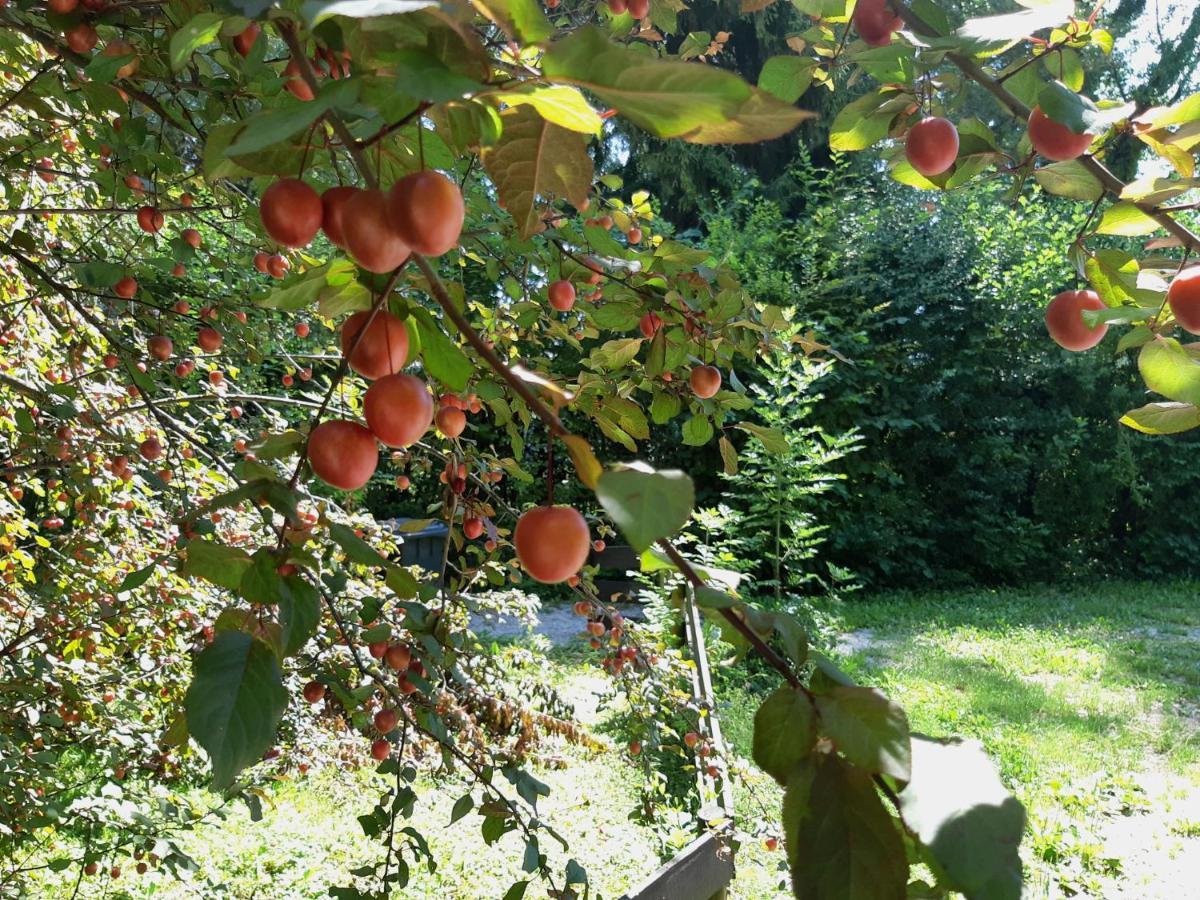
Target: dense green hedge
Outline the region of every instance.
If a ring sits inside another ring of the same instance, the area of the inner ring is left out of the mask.
[[[806,200],[803,212],[789,219],[750,183],[736,202],[708,216],[709,243],[729,254],[748,287],[762,300],[790,306],[847,360],[817,385],[824,396],[813,419],[831,433],[860,429],[863,447],[837,463],[848,478],[817,501],[827,530],[826,556],[876,586],[966,582],[1015,582],[1113,571],[1146,575],[1200,572],[1200,508],[1192,500],[1200,487],[1200,444],[1193,437],[1147,438],[1116,423],[1123,410],[1143,402],[1132,360],[1115,354],[1115,335],[1090,354],[1068,354],[1048,340],[1042,322],[1043,306],[1054,293],[1076,283],[1064,254],[1079,225],[1070,206],[1028,193],[1007,206],[992,186],[938,197],[891,185],[886,177],[839,160],[832,170],[798,164],[791,172]]]

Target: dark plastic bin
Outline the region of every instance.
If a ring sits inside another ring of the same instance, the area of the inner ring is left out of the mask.
[[[396,518],[384,522],[396,535],[397,539],[401,542],[401,563],[406,566],[416,565],[436,574],[440,570],[445,542],[449,528],[444,522],[434,521],[419,531],[405,532],[400,530],[401,525],[414,520],[411,518]]]

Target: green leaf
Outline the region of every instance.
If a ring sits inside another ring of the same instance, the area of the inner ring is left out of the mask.
[[[1154,402],[1129,411],[1120,419],[1120,423],[1135,430],[1148,434],[1159,435],[1179,433],[1200,427],[1200,408],[1190,403],[1170,402]]]
[[[1118,306],[1135,301],[1139,268],[1137,260],[1123,251],[1112,249],[1098,251],[1092,256],[1087,258],[1084,265],[1085,276],[1093,288],[1108,306]]]
[[[932,855],[940,870],[940,880],[950,889],[960,891],[973,900],[1018,900],[1022,895],[1022,866],[1018,850],[1026,822],[1023,806],[1005,790],[992,763],[977,743],[942,742],[915,735],[912,741],[912,779],[899,793],[900,810],[905,822]]]
[[[772,56],[765,62],[759,75],[758,87],[788,104],[795,103],[811,84],[813,70],[818,62],[814,58],[791,55]]]
[[[458,99],[484,89],[482,84],[448,67],[444,61],[427,50],[416,48],[403,48],[386,54],[384,60],[397,74],[391,84],[393,89],[405,95],[433,102],[439,102]]]
[[[1095,104],[1068,88],[1060,82],[1052,81],[1041,85],[1038,91],[1037,104],[1045,115],[1054,121],[1066,126],[1078,134],[1084,134],[1089,128],[1089,114],[1095,111]]]
[[[266,606],[272,606],[279,603],[284,587],[283,577],[278,574],[277,568],[279,564],[269,550],[264,549],[258,551],[253,555],[251,565],[243,572],[238,591],[249,602]]]
[[[312,101],[303,101],[289,96],[277,107],[259,112],[247,118],[236,139],[225,151],[225,155],[231,157],[250,154],[269,148],[304,130],[331,109],[351,106],[357,97],[361,82],[355,78],[325,83]]]
[[[756,764],[782,784],[786,783],[789,773],[807,758],[815,745],[817,734],[812,704],[804,694],[788,686],[781,686],[760,705],[755,715],[754,722],[752,754]]]
[[[196,659],[193,679],[184,700],[189,732],[206,751],[212,764],[214,790],[223,790],[231,785],[238,773],[261,758],[272,742],[287,700],[275,654],[268,645],[240,631],[220,631]]]
[[[603,121],[577,88],[563,85],[544,86],[540,85],[528,85],[518,91],[496,93],[495,97],[511,106],[532,105],[543,119],[568,130],[586,134],[599,135]]]
[[[284,285],[252,299],[255,305],[268,309],[298,310],[306,307],[317,301],[325,290],[332,288],[342,288],[346,285],[354,282],[357,275],[357,267],[347,259],[339,257],[321,266],[308,270],[299,276],[289,279]]]
[[[528,237],[544,228],[537,200],[567,199],[576,209],[585,206],[593,175],[593,163],[587,152],[586,140],[580,133],[566,129],[547,121],[530,105],[507,109],[501,115],[503,130],[500,140],[482,154],[484,167],[495,184],[501,200],[516,223],[522,237]]]
[[[436,6],[436,0],[308,0],[301,7],[301,14],[312,27],[327,19],[336,16],[343,16],[351,18],[367,18],[408,13],[432,6]]]
[[[441,329],[428,311],[419,307],[410,307],[410,322],[415,322],[419,329],[421,342],[421,360],[427,372],[455,392],[465,389],[475,367],[459,346]]]
[[[299,651],[316,632],[320,619],[321,612],[319,595],[315,587],[298,575],[284,577],[284,587],[281,592],[278,608],[278,616],[284,655],[289,656]]]
[[[786,437],[779,429],[742,421],[735,426],[749,433],[758,438],[769,453],[776,454],[787,453],[790,448]]]
[[[650,407],[651,419],[656,424],[664,424],[678,414],[682,406],[682,402],[678,395],[663,392],[655,395]]]
[[[153,562],[145,566],[132,572],[127,573],[120,584],[117,588],[117,593],[121,593],[131,591],[141,586],[148,580],[155,570],[157,566],[157,562]]]
[[[1095,201],[1103,195],[1104,189],[1097,179],[1076,159],[1044,166],[1034,171],[1035,179],[1043,189],[1052,194],[1078,200]]]
[[[460,819],[468,813],[474,808],[474,801],[471,794],[467,793],[458,798],[451,811],[450,824],[452,824]]]
[[[473,5],[485,16],[498,25],[509,37],[527,44],[538,44],[546,40],[552,34],[552,28],[537,0],[472,0]]]
[[[894,41],[887,45],[880,47],[868,47],[846,53],[847,58],[860,66],[878,82],[885,84],[912,81],[915,69],[915,49],[904,41]]]
[[[209,12],[196,14],[172,35],[169,44],[169,58],[172,71],[177,72],[184,67],[196,49],[216,39],[226,16],[219,13]]]
[[[899,111],[889,104],[885,95],[877,93],[869,93],[844,106],[835,117],[830,128],[829,144],[832,150],[853,151],[864,150],[886,137],[892,120]]]
[[[512,884],[506,892],[501,900],[521,900],[524,898],[529,882],[523,879]]]
[[[1175,339],[1160,336],[1142,347],[1138,359],[1138,367],[1146,386],[1151,390],[1173,400],[1200,406],[1200,362]]]
[[[820,714],[822,733],[832,739],[836,748],[853,764],[873,773],[887,774],[901,781],[909,780],[911,767],[910,733],[907,717],[903,709],[874,688],[839,686],[817,697],[817,707]]]
[[[901,836],[878,795],[870,775],[864,770],[850,765],[834,754],[822,754],[789,777],[784,803],[784,826],[791,867],[794,896],[801,900],[904,900],[909,868]]]
[[[690,446],[702,446],[710,441],[714,432],[713,426],[708,416],[702,414],[691,416],[684,424],[682,430],[683,444]]]
[[[716,66],[665,60],[610,42],[599,28],[587,25],[552,45],[541,61],[544,74],[550,81],[571,83],[584,87],[635,124],[658,137],[703,144],[757,142],[782,136],[812,114],[795,108]]]
[[[184,574],[202,578],[212,583],[235,591],[239,589],[243,574],[251,565],[250,558],[245,551],[202,539],[195,539],[188,543],[186,550],[187,555],[183,568]]]
[[[694,490],[691,478],[682,472],[673,470],[656,471],[643,463],[632,463],[623,468],[605,471],[598,479],[596,493],[601,505],[636,552],[642,552],[659,539],[673,536],[687,523],[694,504]]]
[[[1145,235],[1162,228],[1158,221],[1129,201],[1120,201],[1107,209],[1096,229],[1096,233],[1129,236]]]
[[[350,528],[339,523],[329,523],[329,530],[330,536],[345,552],[348,559],[358,564],[377,568],[389,566],[389,562]]]
[[[608,341],[600,347],[592,351],[590,359],[609,371],[616,371],[624,368],[636,357],[644,341],[644,338],[623,338]]]

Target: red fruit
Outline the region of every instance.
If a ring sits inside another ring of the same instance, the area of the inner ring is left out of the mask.
[[[200,249],[202,242],[202,237],[199,231],[193,228],[187,228],[181,234],[182,239],[194,249]]]
[[[346,202],[352,197],[360,192],[359,188],[351,186],[338,186],[327,189],[321,196],[323,211],[322,228],[330,242],[341,249],[346,249],[345,237],[342,219]]]
[[[958,154],[959,140],[957,129],[949,120],[939,117],[927,117],[914,125],[909,131],[906,140],[905,150],[907,159],[918,172],[927,177],[937,176],[947,171],[953,166]]]
[[[392,224],[388,210],[388,195],[380,190],[362,190],[345,200],[341,222],[346,248],[357,263],[371,272],[380,273],[390,272],[400,266],[410,255],[410,248],[399,235]]]
[[[253,264],[256,270],[262,273],[266,273],[268,270],[268,261],[270,257],[267,253],[261,251],[256,253],[253,259]]]
[[[79,0],[47,0],[47,7],[50,11],[60,15],[68,15],[78,7]]]
[[[415,376],[403,374],[386,375],[376,381],[367,391],[363,401],[364,415],[368,426],[380,442],[390,447],[406,447],[418,441],[429,429],[434,413],[432,397],[425,383]]]
[[[163,335],[154,335],[148,339],[147,344],[148,350],[150,354],[161,361],[167,360],[171,355],[173,351],[173,343],[170,338]]]
[[[183,193],[180,197],[180,204],[185,207],[192,207],[194,203],[194,199],[190,193]]]
[[[606,545],[605,541],[597,539],[593,543],[592,547],[595,552],[600,553],[606,549]]]
[[[396,477],[395,482],[396,487],[401,490],[405,490],[409,488],[411,484],[409,477],[405,475],[400,475]]]
[[[172,275],[176,277],[182,277],[186,273],[186,269],[182,263],[176,263],[172,269]]]
[[[371,311],[360,311],[350,316],[343,324],[341,331],[341,346],[343,354],[348,356],[351,369],[369,379],[377,379],[400,371],[406,363],[409,346],[407,330],[401,319],[381,309],[372,316]],[[360,340],[357,336],[369,319],[370,323]]]
[[[396,726],[398,718],[396,712],[390,709],[385,709],[376,713],[374,717],[374,726],[380,732],[385,734],[393,730]]]
[[[1068,127],[1051,119],[1042,112],[1038,106],[1031,111],[1028,121],[1028,137],[1035,151],[1047,159],[1058,161],[1072,160],[1080,156],[1090,147],[1093,137],[1089,134],[1078,134]]]
[[[376,641],[378,642],[373,642],[368,645],[369,654],[376,659],[382,659],[387,652],[388,646],[385,641]]]
[[[627,0],[627,10],[634,18],[640,20],[646,18],[649,14],[650,8],[650,4],[649,0]]]
[[[683,738],[683,742],[688,748],[693,748],[699,743],[699,735],[695,732],[687,732]]]
[[[455,407],[444,407],[438,410],[435,419],[438,431],[448,438],[456,438],[462,434],[466,424],[466,417],[463,411]]]
[[[367,428],[355,422],[344,420],[332,420],[321,423],[313,430],[308,441],[307,456],[314,473],[326,483],[343,490],[355,490],[366,484],[375,470],[378,459],[378,452],[374,436]]]
[[[304,182],[294,178],[285,178],[277,181],[264,192],[260,200],[260,217],[264,228],[272,239],[283,245],[296,248],[306,246],[315,236],[322,226],[323,210],[321,199],[315,190]]]
[[[643,235],[643,233],[641,229],[637,227],[631,227],[627,233],[627,240],[630,245],[637,244],[641,242]]]
[[[177,377],[185,377],[191,373],[194,369],[194,362],[188,360],[178,363],[175,367],[174,371]]]
[[[904,26],[902,20],[896,16],[886,0],[858,0],[852,18],[853,23],[861,38],[870,46],[884,46],[890,43],[893,32]]]
[[[372,743],[370,752],[374,759],[381,762],[385,760],[390,756],[391,750],[391,745],[386,739],[378,739]]]
[[[1175,276],[1168,289],[1167,299],[1176,320],[1184,329],[1194,334],[1200,334],[1200,267],[1193,267]]]
[[[387,665],[394,670],[399,671],[404,671],[408,669],[411,663],[411,651],[409,647],[403,644],[395,644],[388,647],[384,656],[384,660]]]
[[[204,327],[199,329],[197,336],[197,344],[206,352],[215,352],[219,350],[223,341],[222,335],[217,331],[210,327]]]
[[[321,701],[324,697],[326,689],[322,683],[315,681],[310,681],[303,687],[303,695],[306,701],[311,704],[315,704]]]
[[[248,57],[260,33],[260,26],[256,23],[251,23],[242,31],[233,37],[233,45],[236,51],[244,58]]]
[[[523,513],[517,523],[513,537],[518,559],[531,577],[543,583],[559,583],[576,574],[586,561],[590,547],[590,537],[586,521],[578,511],[568,506],[538,506]]]
[[[290,263],[286,258],[278,254],[268,257],[266,264],[266,271],[272,277],[278,279],[284,278],[290,268]]]
[[[558,311],[568,311],[573,307],[576,297],[576,292],[572,282],[565,280],[558,280],[549,284],[548,295],[550,305]]]
[[[38,159],[36,166],[37,176],[46,183],[51,183],[55,181],[57,177],[56,173],[49,170],[53,168],[53,161],[46,157]]]
[[[95,29],[89,24],[85,22],[80,22],[66,31],[65,36],[68,47],[77,54],[85,54],[91,52],[98,42],[98,35]]]
[[[694,394],[701,399],[711,398],[721,388],[722,377],[718,369],[709,365],[703,365],[695,368],[691,371],[689,381]]]
[[[310,101],[314,99],[315,95],[312,89],[302,76],[299,65],[293,58],[283,70],[283,74],[287,79],[284,87],[297,98],[303,101]]]
[[[149,438],[139,444],[139,451],[142,457],[148,461],[153,461],[161,457],[163,450],[161,443],[157,439]]]
[[[114,285],[113,289],[117,296],[127,299],[134,297],[138,288],[138,283],[132,276],[124,276]]]
[[[1065,349],[1073,351],[1081,351],[1089,349],[1101,341],[1108,329],[1107,323],[1101,323],[1093,328],[1084,323],[1081,313],[1085,310],[1104,310],[1105,305],[1096,292],[1090,290],[1062,291],[1052,299],[1046,310],[1045,319],[1048,331],[1053,340]]]
[[[663,320],[655,312],[648,312],[639,319],[639,329],[645,338],[649,339],[654,337],[663,324]]]
[[[608,0],[608,6],[610,13],[614,16],[619,16],[624,14],[628,10],[627,0]]]
[[[305,322],[298,322],[294,327],[294,332],[298,338],[306,338],[310,332],[310,326]]]
[[[479,517],[466,517],[463,522],[463,530],[464,536],[468,539],[473,540],[479,537],[484,531],[484,523]]]
[[[163,227],[164,221],[164,217],[162,213],[152,206],[142,206],[137,212],[137,221],[140,228],[144,231],[151,234],[155,234]]]
[[[465,206],[461,191],[453,181],[436,171],[423,171],[408,175],[394,185],[389,194],[389,212],[394,229],[401,239],[414,251],[426,256],[441,256],[457,244],[465,219]]]
[[[103,360],[103,365],[107,368],[111,369],[116,367],[119,363],[119,358],[114,354],[109,353],[104,355]]]

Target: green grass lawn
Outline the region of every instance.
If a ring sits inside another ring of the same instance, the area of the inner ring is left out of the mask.
[[[1200,606],[1194,585],[1111,584],[996,591],[877,595],[842,604],[831,610],[839,633],[836,659],[861,682],[878,686],[908,709],[914,729],[934,735],[957,734],[980,740],[997,764],[1004,780],[1029,808],[1030,826],[1023,846],[1031,896],[1183,900],[1200,897]],[[345,883],[347,870],[376,858],[377,848],[363,838],[355,817],[371,807],[379,789],[369,769],[350,771],[329,767],[302,780],[278,783],[258,824],[241,808],[225,824],[200,827],[185,843],[226,897],[289,900],[323,897],[329,885]],[[668,826],[653,828],[634,822],[640,773],[623,752],[594,752],[552,741],[539,750],[535,773],[553,788],[540,810],[571,842],[570,854],[587,867],[595,889],[611,900],[658,866],[665,842],[680,837]],[[520,872],[521,843],[512,834],[490,849],[480,837],[477,816],[447,826],[459,785],[424,781],[416,819],[441,862],[435,874],[416,868],[405,898],[499,898]],[[554,651],[542,673],[596,730],[621,744],[619,722],[594,706],[606,682],[591,653],[570,648]],[[721,726],[737,754],[749,758],[753,711],[774,680],[736,667],[719,676]],[[740,849],[732,900],[766,900],[790,896],[779,870],[782,855],[753,840]],[[153,876],[127,876],[112,885],[96,878],[79,896],[182,898],[206,896],[203,891]],[[756,773],[737,793],[738,809],[745,822],[778,812],[779,793],[772,780]],[[74,881],[48,875],[35,885],[37,897],[68,898]],[[528,897],[545,897],[545,889],[531,884]],[[568,856],[555,850],[559,868]]]
[[[839,605],[833,612],[842,635],[835,656],[859,682],[878,686],[908,710],[914,730],[934,735],[958,734],[980,740],[998,765],[1004,780],[1028,807],[1030,825],[1024,846],[1032,897],[1200,898],[1200,597],[1197,584],[1164,586],[1116,583],[1013,590],[880,595]],[[731,681],[721,722],[740,752],[748,755],[753,705],[748,694],[760,685]],[[773,786],[764,780],[760,790],[774,795]]]

